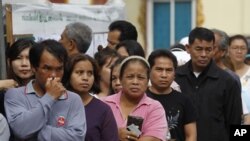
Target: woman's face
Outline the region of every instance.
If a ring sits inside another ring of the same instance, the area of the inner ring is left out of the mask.
[[[245,42],[241,39],[236,39],[232,41],[228,51],[230,58],[233,64],[235,64],[244,63],[245,57],[247,53],[247,46]]]
[[[113,68],[112,73],[111,80],[112,88],[116,94],[117,93],[118,93],[122,88],[119,77],[119,65],[117,65]]]
[[[19,78],[24,79],[28,79],[32,77],[34,75],[31,69],[31,67],[29,59],[29,52],[30,48],[25,48],[17,57],[16,59],[11,62],[10,61],[11,68],[12,66],[13,71]]]
[[[139,98],[143,96],[148,86],[148,79],[149,79],[147,75],[147,69],[141,62],[137,61],[131,61],[133,62],[129,62],[123,72],[121,79],[121,81],[123,89],[123,93],[129,96],[129,97],[136,98],[134,99]]]
[[[93,67],[90,61],[86,60],[82,61],[80,61],[75,64],[72,72],[70,78],[70,84],[71,86],[74,90],[75,91],[80,94],[88,94],[89,91],[93,85],[94,81],[94,72]]]

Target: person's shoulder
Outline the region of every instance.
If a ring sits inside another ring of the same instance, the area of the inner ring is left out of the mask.
[[[146,104],[150,106],[156,107],[160,106],[161,108],[161,103],[157,100],[151,98],[147,96],[146,95],[145,102]]]
[[[220,69],[220,72],[219,77],[221,77],[221,78],[226,80],[224,81],[230,81],[234,82],[237,81],[237,77],[236,73],[235,76],[233,72],[231,72],[224,70]]]
[[[20,91],[24,91],[25,93],[25,88],[26,90],[25,86],[21,86],[21,87],[14,88],[10,88],[5,91],[7,92]]]
[[[218,78],[231,81],[231,80],[235,80],[235,78],[233,78],[231,74],[225,70],[219,67],[218,67],[215,63],[211,65],[210,68],[211,68],[210,71],[212,73],[209,73],[213,75],[212,76],[218,77]]]
[[[67,89],[66,94],[66,95],[61,97],[60,101],[66,105],[64,106],[68,105],[66,106],[75,105],[71,107],[84,108],[84,105],[81,98],[78,94],[71,91],[68,91]],[[74,112],[75,112],[75,110],[71,110]]]
[[[186,62],[186,63],[182,65],[177,67],[175,72],[176,72],[177,75],[181,75],[186,74],[190,71],[188,71],[189,69],[188,64],[189,66],[190,61]]]
[[[94,97],[93,96],[93,101],[96,106],[97,107],[101,107],[107,109],[105,108],[109,107],[106,103],[101,100]]]
[[[6,91],[5,96],[6,97],[14,97],[12,96],[16,97],[25,96],[25,88],[23,85],[22,87],[14,88],[10,88]]]
[[[179,97],[176,97],[182,101],[186,102],[187,101],[192,101],[190,95],[184,94],[186,93],[178,92],[177,90],[176,95]]]
[[[149,113],[151,116],[154,115],[161,116],[162,113],[165,113],[164,107],[162,105],[158,100],[155,100],[149,97],[146,98],[147,102],[145,105],[146,106],[140,106],[144,108],[140,109],[144,111],[143,112]]]
[[[188,64],[189,62],[184,63],[186,64],[181,65],[176,68],[176,71],[182,71],[183,69],[187,69],[188,68]]]
[[[68,91],[65,93],[67,93],[66,97],[68,97],[66,98],[74,101],[74,99],[81,99],[81,97],[79,96],[80,95],[74,92],[66,90]]]
[[[189,99],[188,95],[184,94],[181,92],[174,90],[171,92],[173,98],[179,101],[187,101],[185,100]]]
[[[178,91],[174,89],[173,88],[171,94],[174,96],[179,98],[180,97],[186,97],[186,95],[185,95],[181,92]]]
[[[102,98],[102,101],[110,103],[116,102],[118,98],[118,93],[116,94],[110,95],[104,98]]]
[[[174,89],[173,88],[171,93],[178,96],[183,95],[182,92],[178,91]]]
[[[98,109],[99,113],[106,114],[104,113],[108,114],[113,111],[111,109],[111,108],[108,104],[101,100],[94,97],[93,97],[92,101],[94,102],[91,104],[94,104],[94,107],[99,109],[99,111]]]
[[[69,97],[75,97],[80,96],[76,93],[68,90],[66,91]]]
[[[240,82],[240,78],[236,73],[229,69],[226,69],[225,71],[230,74],[233,78]]]
[[[229,69],[225,69],[226,73],[227,72],[234,77],[238,77],[239,79],[239,77],[236,73]]]

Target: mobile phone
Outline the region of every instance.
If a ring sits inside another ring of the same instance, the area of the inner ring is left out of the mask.
[[[129,115],[128,117],[127,124],[127,129],[130,131],[135,132],[133,133],[137,134],[138,138],[141,134],[141,131],[143,122],[143,118],[142,117]]]

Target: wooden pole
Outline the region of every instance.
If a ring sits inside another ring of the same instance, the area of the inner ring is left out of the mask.
[[[9,46],[10,46],[12,45],[14,41],[13,35],[13,31],[12,16],[12,6],[10,4],[6,4],[5,8],[6,12],[6,40]]]

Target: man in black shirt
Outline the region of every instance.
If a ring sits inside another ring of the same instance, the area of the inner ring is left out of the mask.
[[[148,88],[147,92],[146,92],[148,96],[154,99],[159,101],[163,106],[165,110],[167,118],[169,131],[167,138],[168,140],[183,141],[196,141],[196,116],[195,109],[190,99],[181,93],[174,90],[170,86],[173,81],[175,77],[175,70],[177,66],[177,60],[175,56],[169,51],[164,49],[160,49],[152,52],[149,57],[148,60],[151,68],[150,73],[150,80],[152,85]]]
[[[191,31],[189,35],[189,45],[186,46],[186,51],[191,55],[191,60],[176,70],[176,76],[175,80],[180,86],[181,90],[185,95],[189,96],[194,104],[198,114],[197,125],[197,141],[229,141],[229,131],[230,125],[235,124],[241,124],[242,107],[241,100],[240,88],[236,80],[228,73],[217,66],[213,60],[214,52],[214,45],[215,39],[214,34],[211,30],[201,27],[197,27]]]

